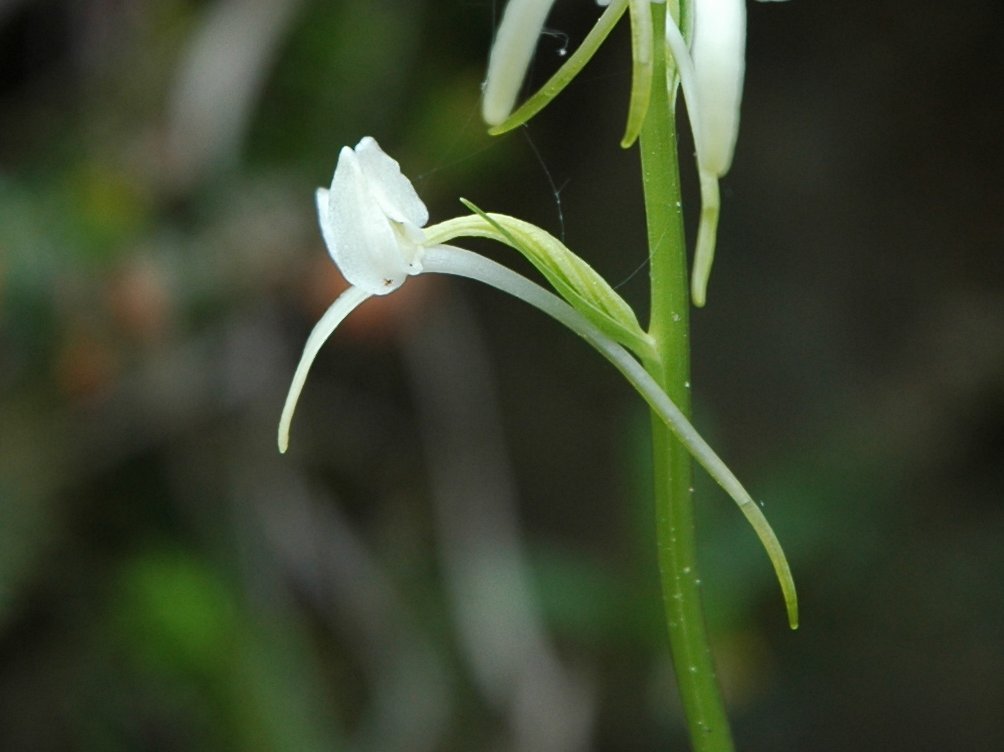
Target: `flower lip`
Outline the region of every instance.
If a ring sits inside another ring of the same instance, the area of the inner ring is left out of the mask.
[[[345,147],[341,150],[330,189],[318,189],[316,196],[320,227],[330,255],[348,282],[370,294],[384,295],[400,287],[408,276],[420,273],[424,235],[421,228],[428,222],[428,210],[417,194],[411,182],[402,174],[398,163],[384,152],[374,138],[366,137],[353,149]]]

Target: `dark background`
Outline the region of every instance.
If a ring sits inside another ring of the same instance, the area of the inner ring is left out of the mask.
[[[631,68],[626,27],[620,28],[570,88],[524,131],[490,140],[479,123],[477,100],[497,8],[490,2],[355,0],[0,0],[0,750],[654,750],[686,748],[661,620],[647,473],[647,419],[640,400],[581,342],[532,310],[474,284],[425,276],[359,310],[322,351],[301,402],[288,456],[275,452],[275,422],[306,333],[342,285],[317,232],[312,190],[329,182],[339,148],[373,134],[413,180],[436,221],[463,213],[457,197],[536,222],[562,236],[644,312],[647,280],[636,152],[619,150]],[[742,751],[1004,749],[1004,462],[1004,303],[1002,291],[1004,7],[1000,2],[795,2],[751,5],[744,119],[734,167],[723,183],[724,212],[708,307],[693,314],[695,422],[760,501],[786,547],[802,596],[802,629],[791,634],[766,558],[730,501],[702,476],[698,480],[702,573],[718,663]],[[574,49],[599,13],[592,2],[561,0],[549,20]],[[562,37],[542,39],[530,86],[561,64]],[[693,210],[692,148],[681,120],[684,183]],[[477,246],[522,269],[510,251]]]

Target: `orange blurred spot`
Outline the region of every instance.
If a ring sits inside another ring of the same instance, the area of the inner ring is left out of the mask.
[[[107,389],[118,374],[120,364],[118,354],[107,342],[87,331],[72,332],[57,354],[55,366],[55,379],[59,390],[71,399],[82,399],[93,396]]]
[[[172,302],[169,283],[165,271],[149,258],[137,257],[130,260],[110,281],[105,291],[106,305],[116,324],[126,335],[141,341],[150,342],[162,339],[169,327],[172,316]]]
[[[399,289],[385,296],[376,296],[368,300],[348,317],[338,330],[356,341],[365,341],[381,345],[398,335],[414,321],[419,319],[429,296],[439,281],[427,275],[408,279]],[[305,313],[314,320],[318,319],[337,297],[348,287],[348,283],[327,256],[310,262],[302,284]]]

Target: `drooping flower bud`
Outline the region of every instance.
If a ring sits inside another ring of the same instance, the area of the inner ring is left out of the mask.
[[[510,0],[505,9],[490,55],[482,102],[482,117],[488,125],[494,126],[503,122],[512,111],[518,94],[554,0]]]
[[[696,105],[700,112],[701,165],[718,176],[723,176],[731,165],[737,137],[745,67],[746,15],[745,0],[698,0],[695,6],[695,25],[691,51],[696,77],[697,100]]]

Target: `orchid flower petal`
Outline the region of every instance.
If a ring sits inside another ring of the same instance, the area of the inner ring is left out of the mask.
[[[700,165],[720,177],[728,171],[733,157],[738,130],[744,71],[746,16],[744,0],[699,0],[694,7],[695,23],[692,48],[688,47],[679,28],[668,13],[666,24],[666,42],[676,62],[679,71]]]
[[[296,369],[283,407],[278,430],[278,445],[280,453],[285,453],[288,447],[290,428],[295,408],[309,371],[321,347],[345,318],[371,295],[358,287],[349,287],[334,302],[316,324],[308,337],[300,360]]]
[[[666,42],[677,64],[695,144],[702,203],[691,281],[691,296],[696,307],[703,307],[715,250],[720,206],[719,177],[725,174],[731,165],[738,129],[744,67],[745,29],[745,0],[700,0],[695,6],[695,26],[693,50],[689,50],[682,34],[671,16],[666,14]]]
[[[731,164],[738,132],[740,107],[745,66],[746,15],[745,0],[699,0],[695,7],[695,27],[691,52],[697,76],[697,105],[701,112],[701,121],[704,134],[703,163],[720,177],[727,172]]]
[[[697,73],[686,41],[682,33],[671,15],[667,13],[665,35],[666,43],[675,61],[681,85],[687,104],[687,112],[694,140],[699,164],[702,158],[704,137],[701,125],[700,102]]]
[[[398,288],[408,276],[421,271],[421,225],[427,221],[428,213],[411,184],[401,173],[397,163],[381,151],[373,139],[363,139],[356,152],[345,146],[341,151],[325,206],[321,205],[323,194],[318,192],[319,220],[329,253],[349,283],[373,294],[386,294]]]
[[[372,137],[363,137],[356,147],[355,153],[363,173],[366,177],[371,193],[384,212],[391,220],[401,223],[409,223],[419,228],[427,224],[429,217],[427,208],[418,195],[411,181],[403,175],[398,162],[386,154]]]
[[[330,200],[330,191],[326,188],[318,188],[315,192],[315,201],[318,214],[319,225],[321,230],[323,239],[331,257],[336,261],[334,251],[336,244],[337,233],[334,232],[329,216]]]

